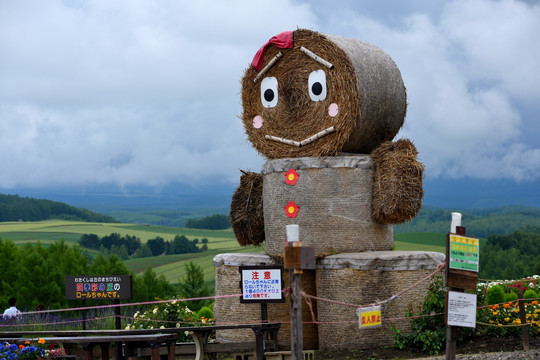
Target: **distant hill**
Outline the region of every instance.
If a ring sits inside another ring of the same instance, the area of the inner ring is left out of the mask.
[[[471,236],[484,238],[490,235],[507,235],[528,226],[540,227],[540,208],[521,206],[505,206],[503,207],[488,209],[468,209],[464,210],[454,209],[452,210],[428,207],[423,207],[418,216],[410,222],[395,226],[394,229],[396,233],[413,232],[425,232],[446,233],[450,231],[451,216],[451,212],[460,212],[462,215],[462,225],[466,227],[467,234]]]
[[[0,194],[0,222],[23,221],[37,221],[53,219],[109,223],[117,221],[113,217],[99,214],[82,208],[78,208],[59,202],[48,200],[25,197],[20,197],[17,195],[8,195]]]

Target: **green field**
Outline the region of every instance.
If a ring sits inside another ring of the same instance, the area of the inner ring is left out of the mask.
[[[188,261],[192,261],[203,268],[206,281],[212,282],[214,278],[213,257],[221,253],[258,252],[264,251],[264,247],[243,247],[239,246],[231,229],[217,231],[158,226],[117,223],[93,223],[55,220],[34,222],[6,222],[0,223],[0,237],[5,240],[12,240],[17,245],[39,242],[46,245],[62,239],[69,243],[76,244],[82,234],[95,234],[101,237],[115,233],[140,237],[142,243],[159,236],[168,241],[172,240],[175,235],[185,235],[189,240],[207,238],[209,251],[201,253],[161,256],[128,260],[124,262],[135,274],[142,272],[151,266],[158,275],[163,274],[170,283],[177,283],[184,275],[184,264]],[[401,233],[395,235],[394,250],[412,251],[416,250],[427,251],[445,252],[446,234],[432,233]]]

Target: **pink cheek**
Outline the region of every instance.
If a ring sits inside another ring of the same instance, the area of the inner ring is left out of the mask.
[[[261,128],[263,126],[263,122],[264,122],[262,117],[258,115],[253,118],[253,127],[257,129]]]
[[[328,112],[329,116],[333,117],[337,116],[338,112],[339,112],[338,105],[335,103],[331,103],[328,108]]]

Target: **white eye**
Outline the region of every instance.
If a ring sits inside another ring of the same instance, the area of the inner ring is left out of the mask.
[[[327,93],[326,82],[326,76],[324,70],[318,70],[310,73],[308,81],[308,86],[309,94],[310,98],[314,101],[323,101],[326,97]]]
[[[276,106],[278,102],[278,80],[274,77],[267,77],[262,80],[261,85],[261,99],[262,105],[266,108],[272,108]]]

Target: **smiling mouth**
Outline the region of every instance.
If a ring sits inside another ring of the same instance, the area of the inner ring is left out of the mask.
[[[332,126],[315,134],[301,141],[300,142],[275,136],[269,135],[265,135],[266,139],[282,143],[293,146],[300,147],[304,146],[331,133],[335,131],[335,130],[334,126]]]

